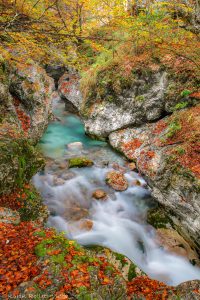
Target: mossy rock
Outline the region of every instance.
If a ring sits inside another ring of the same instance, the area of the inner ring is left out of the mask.
[[[44,161],[41,155],[35,148],[32,144],[31,141],[24,138],[17,139],[9,137],[4,137],[0,142],[0,187],[0,194],[7,194],[17,187],[22,187],[25,182],[29,182],[32,177],[36,172],[44,167]]]
[[[172,220],[167,216],[167,214],[162,207],[156,207],[158,208],[153,208],[148,210],[147,217],[147,222],[155,228],[157,229],[162,228],[166,229],[167,228],[172,228],[173,226]]]
[[[35,187],[31,186],[29,189],[24,188],[24,192],[26,195],[26,199],[23,203],[23,205],[19,210],[20,217],[22,221],[30,221],[39,220],[43,223],[46,221],[49,215],[48,209],[47,208],[43,203],[43,201],[40,195],[36,190]]]
[[[89,167],[93,165],[94,164],[92,160],[91,160],[86,157],[75,157],[77,158],[72,158],[68,160],[69,166],[69,168],[74,168]]]

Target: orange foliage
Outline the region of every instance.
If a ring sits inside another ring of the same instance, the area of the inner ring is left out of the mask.
[[[33,226],[30,222],[23,222],[17,226],[10,224],[1,223],[0,238],[0,273],[1,277],[0,284],[0,293],[3,295],[7,295],[7,293],[14,289],[22,282],[27,281],[39,274],[39,267],[36,265],[37,259],[36,255],[34,253],[34,248],[41,238],[34,236],[33,234],[35,230]]]
[[[142,297],[142,296],[147,300],[164,300],[168,299],[168,298],[170,291],[173,292],[173,288],[168,286],[161,282],[154,280],[151,279],[145,276],[135,278],[131,283],[130,281],[127,285],[128,289],[128,295],[130,296],[134,295],[135,296]],[[128,298],[131,299],[131,298],[132,297]]]
[[[17,115],[20,122],[25,135],[27,136],[28,132],[30,128],[30,117],[26,115],[24,111],[20,109],[19,104],[20,106],[20,103],[18,99],[16,98],[14,98],[14,103],[16,110]]]

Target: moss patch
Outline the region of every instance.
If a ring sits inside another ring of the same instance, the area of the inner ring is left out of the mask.
[[[167,228],[172,227],[172,222],[163,209],[164,208],[159,207],[157,208],[153,208],[148,210],[147,217],[147,222],[155,228],[157,229],[160,228]]]
[[[0,143],[0,169],[1,173],[0,178],[0,194],[8,193],[16,187],[22,187],[25,182],[28,182],[37,171],[43,168],[44,163],[43,159],[41,155],[32,145],[30,140],[25,140],[27,139],[21,138],[17,139],[8,137],[4,137]]]
[[[68,160],[69,166],[69,168],[73,168],[77,167],[79,168],[84,167],[88,167],[93,165],[94,164],[93,161],[85,157],[75,157],[77,158],[72,158]]]

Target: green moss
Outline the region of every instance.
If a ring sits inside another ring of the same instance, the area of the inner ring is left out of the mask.
[[[62,264],[64,263],[65,253],[59,253],[61,254],[51,256],[51,261],[55,263]]]
[[[185,154],[185,149],[182,148],[182,147],[178,147],[177,146],[176,151],[179,155],[181,155]]]
[[[42,231],[35,232],[33,235],[35,236],[44,237],[46,236],[45,231],[42,230]]]
[[[115,252],[112,253],[115,255],[116,260],[120,261],[122,266],[122,269],[126,264],[127,266],[128,262],[125,256],[125,255]]]
[[[129,268],[128,275],[128,280],[130,281],[136,277],[137,277],[136,268],[136,267],[132,262]]]
[[[167,132],[166,134],[166,138],[171,138],[182,128],[180,123],[179,120],[176,119],[172,121],[168,126]]]
[[[141,102],[143,102],[145,99],[146,98],[142,95],[140,95],[136,97],[135,100]]]
[[[48,213],[45,206],[43,205],[41,196],[39,194],[34,187],[31,187],[31,189],[24,189],[24,193],[26,194],[26,200],[22,202],[22,207],[19,209],[20,217],[22,221],[26,221],[35,220],[41,217],[44,219],[46,219],[48,215]],[[39,236],[42,236],[42,232],[40,234]]]
[[[189,96],[192,92],[189,90],[184,90],[181,92],[181,96],[184,97],[185,97]]]
[[[43,244],[43,243],[39,244],[35,247],[35,254],[40,257],[44,257],[47,253],[47,249],[46,248]]]
[[[181,102],[175,105],[173,109],[172,107],[172,111],[174,111],[186,108],[189,104],[187,101],[183,101],[185,102]]]
[[[22,187],[24,183],[29,182],[32,177],[36,172],[44,167],[44,161],[41,155],[33,146],[31,141],[26,139],[22,138],[17,139],[8,137],[4,137],[4,138],[0,143],[0,172],[3,176],[0,176],[0,194],[7,193],[11,192],[14,188],[18,187]]]
[[[75,157],[77,158],[72,158],[68,160],[69,164],[69,168],[79,167],[78,168],[84,167],[88,167],[93,165],[93,161],[92,161],[89,159],[85,157]]]
[[[160,228],[169,228],[169,226],[172,226],[172,222],[168,216],[167,215],[162,208],[158,207],[159,208],[153,208],[148,210],[147,217],[147,222],[153,226],[153,227],[157,229]]]

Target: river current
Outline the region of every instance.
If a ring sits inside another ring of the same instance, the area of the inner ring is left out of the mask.
[[[126,160],[121,156],[113,151],[105,142],[97,141],[91,139],[85,135],[83,125],[81,121],[77,116],[69,114],[64,110],[64,103],[55,100],[54,107],[54,113],[59,119],[50,123],[40,143],[40,147],[47,158],[47,162],[45,170],[34,177],[33,182],[42,195],[44,202],[48,207],[50,212],[50,216],[48,220],[48,225],[56,228],[60,231],[64,231],[68,237],[77,241],[83,245],[102,245],[125,255],[130,259],[140,268],[152,278],[162,281],[170,285],[176,285],[187,280],[200,279],[200,269],[192,265],[184,258],[165,251],[159,244],[155,242],[156,236],[155,230],[146,221],[147,210],[151,207],[155,205],[148,188],[144,180],[138,173],[131,171],[127,166]],[[113,190],[106,184],[105,180],[107,172],[115,169],[123,171],[130,187],[125,191],[121,192],[117,192]],[[94,165],[91,167],[67,169],[67,162],[68,158],[85,156],[94,161]],[[92,196],[93,192],[98,189],[103,189],[108,196],[106,201],[95,200]]]

